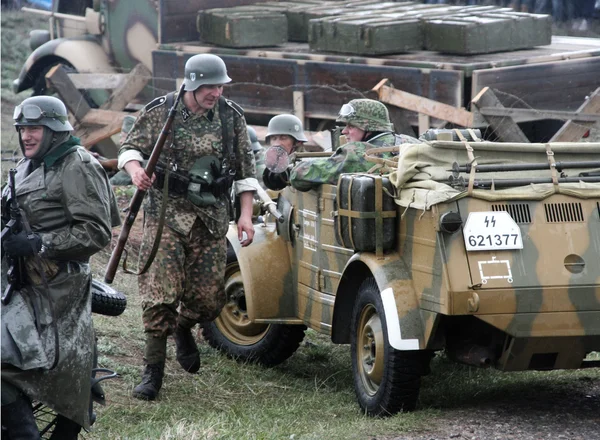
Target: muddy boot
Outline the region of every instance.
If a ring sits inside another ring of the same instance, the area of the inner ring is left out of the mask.
[[[63,416],[58,415],[56,425],[49,440],[77,440],[82,427],[75,422]]]
[[[142,377],[141,383],[136,386],[132,393],[133,397],[143,400],[155,400],[161,388],[164,375],[164,368],[166,356],[166,337],[157,338],[147,334],[145,352],[145,361],[146,365]]]
[[[10,439],[21,440],[35,440],[40,439],[40,435],[36,423],[30,401],[26,396],[21,394],[15,401],[7,405],[1,405],[1,412],[2,426],[6,429]],[[3,428],[2,439],[5,436]]]
[[[197,373],[200,367],[200,360],[198,348],[190,329],[196,324],[185,318],[180,317],[174,335],[176,344],[177,360],[184,370],[190,373]]]

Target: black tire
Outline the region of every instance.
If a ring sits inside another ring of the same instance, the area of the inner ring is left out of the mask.
[[[239,361],[257,363],[267,367],[278,365],[290,357],[298,348],[303,339],[306,327],[302,325],[264,324],[252,323],[248,318],[246,307],[242,276],[233,250],[229,249],[228,253],[225,280],[225,287],[227,298],[227,302],[220,315],[213,322],[203,325],[203,336],[212,347]]]
[[[415,409],[419,395],[421,376],[425,374],[430,358],[430,353],[425,351],[397,351],[389,343],[386,321],[381,296],[374,278],[369,278],[360,285],[357,301],[353,309],[351,327],[351,354],[355,392],[361,409],[370,416],[387,416],[403,411],[411,411]]]
[[[127,300],[124,294],[101,282],[93,279],[91,291],[92,293],[92,313],[96,313],[108,316],[118,316],[122,314],[126,308]]]

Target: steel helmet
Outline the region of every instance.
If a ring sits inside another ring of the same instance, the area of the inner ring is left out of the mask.
[[[68,115],[66,107],[60,99],[49,96],[36,96],[25,99],[21,104],[16,106],[13,114],[14,124],[17,128],[20,126],[44,126],[56,132],[61,132],[72,131],[73,127],[68,120]]]
[[[262,150],[262,147],[258,140],[256,132],[254,128],[250,126],[247,126],[247,130],[250,141],[251,146],[254,153],[258,151]]]
[[[184,80],[184,91],[193,91],[203,85],[218,85],[231,82],[231,78],[227,74],[226,66],[223,60],[218,56],[211,54],[197,54],[188,59],[185,65]]]
[[[378,101],[370,99],[355,99],[343,105],[335,122],[349,124],[367,132],[382,132],[393,131],[393,126],[390,120],[388,110],[384,104]]]
[[[269,137],[273,135],[288,135],[301,142],[307,142],[308,140],[305,135],[303,129],[303,125],[299,118],[290,114],[282,114],[274,117],[269,121],[266,139],[267,143],[269,141]]]

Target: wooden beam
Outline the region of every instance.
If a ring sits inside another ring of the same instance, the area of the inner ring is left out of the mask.
[[[56,91],[67,108],[74,116],[78,122],[82,121],[87,114],[91,109],[83,95],[82,95],[69,78],[63,66],[59,64],[49,70],[45,77],[48,87],[54,89]]]
[[[520,128],[510,116],[499,116],[483,115],[483,117],[488,123],[500,140],[506,142],[529,142],[528,138],[525,135]],[[478,109],[489,107],[504,109],[504,107],[489,87],[485,87],[472,101],[472,105]]]
[[[465,127],[473,127],[476,121],[473,113],[463,109],[459,108],[403,91],[395,89],[384,84],[387,80],[384,79],[372,89],[378,93],[379,101],[415,112],[446,121]]]
[[[126,112],[108,110],[100,109],[90,109],[85,118],[81,122],[82,124],[87,125],[103,125],[122,124],[124,117],[131,114]]]
[[[106,125],[99,128],[93,129],[88,127],[82,132],[80,136],[81,144],[88,149],[101,141],[107,139],[121,131],[121,124],[112,124],[110,125]],[[104,151],[99,152],[104,156],[108,155]]]
[[[532,120],[547,119],[570,120],[581,122],[590,122],[595,123],[600,122],[600,114],[583,114],[578,111],[574,112],[564,111],[540,110],[529,108],[515,108],[493,107],[482,107],[478,109],[482,116],[509,116],[515,120],[528,121]]]
[[[127,74],[111,73],[69,73],[68,76],[77,89],[117,89],[127,80]]]
[[[572,120],[568,120],[549,141],[551,142],[578,142],[582,137],[595,124],[590,122],[576,122]],[[587,114],[593,114],[600,115],[600,89],[598,87],[578,109],[576,113]]]
[[[128,103],[136,97],[143,89],[151,78],[153,74],[141,63],[137,65],[130,71],[124,84],[114,90],[112,94],[106,102],[101,107],[102,109],[122,111]]]

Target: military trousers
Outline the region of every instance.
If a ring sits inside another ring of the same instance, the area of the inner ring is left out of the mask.
[[[192,322],[210,322],[218,316],[225,303],[224,280],[226,261],[226,237],[215,238],[201,220],[197,217],[189,234],[183,235],[165,225],[162,234],[157,254],[149,270],[139,277],[139,290],[142,301],[142,316],[145,332],[155,337],[164,337],[173,333],[177,324],[178,314]],[[140,253],[140,265],[145,264],[151,251],[158,228],[158,219],[146,216],[144,220],[144,229]]]

